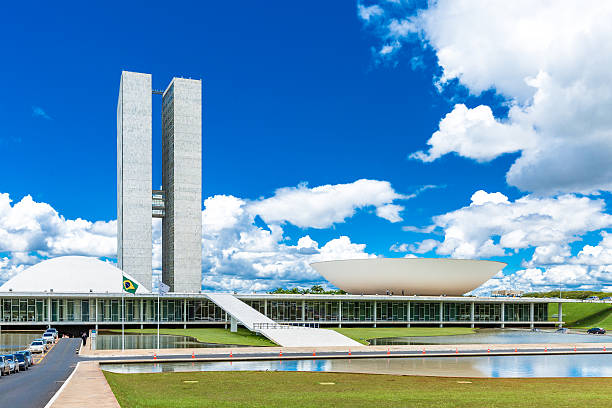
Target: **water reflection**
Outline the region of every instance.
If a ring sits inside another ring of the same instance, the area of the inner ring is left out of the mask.
[[[31,343],[33,339],[38,338],[42,336],[43,331],[38,332],[5,332],[3,331],[0,335],[0,354],[12,352],[20,350],[24,350]]]
[[[612,336],[600,335],[574,334],[566,334],[543,331],[511,330],[490,329],[480,330],[474,334],[462,335],[440,336],[406,337],[379,338],[369,340],[371,345],[425,345],[448,344],[559,344],[590,343],[605,343],[612,342]]]
[[[535,377],[612,377],[612,355],[539,355],[535,356],[450,357],[394,358],[352,359],[330,360],[291,360],[259,361],[209,362],[157,363],[121,364],[102,364],[104,370],[120,373],[145,373],[211,371],[290,371],[335,372],[444,376],[506,378]]]
[[[172,348],[206,348],[229,347],[244,347],[237,345],[220,344],[200,342],[195,337],[174,335],[161,334],[159,348],[165,349]],[[157,334],[125,334],[125,349],[153,349],[157,348]],[[122,338],[121,334],[99,334],[96,339],[96,349],[101,350],[114,350],[122,348]]]

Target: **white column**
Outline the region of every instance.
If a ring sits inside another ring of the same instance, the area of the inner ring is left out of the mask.
[[[264,314],[267,318],[267,299],[264,299]]]
[[[231,327],[230,331],[233,332],[237,332],[237,320],[232,316],[230,316],[231,322]]]
[[[442,328],[443,326],[443,313],[444,309],[443,307],[443,303],[441,300],[439,307],[439,315],[440,313],[439,320],[439,327]]]
[[[500,306],[501,308],[500,314],[501,318],[501,328],[505,328],[505,304],[502,302]]]
[[[338,317],[339,319],[339,323],[338,327],[341,328],[342,326],[342,304],[341,300],[338,301],[339,309]]]
[[[558,304],[558,325],[560,329],[563,325],[563,321],[562,314],[563,316],[562,309],[562,304],[560,301]]]
[[[187,318],[187,299],[183,299],[183,315],[184,329],[186,329],[187,325],[186,326]]]
[[[475,303],[473,302],[471,302],[470,313],[470,327],[473,328],[474,328],[475,309]]]
[[[529,317],[530,323],[530,328],[534,328],[534,303],[530,303],[530,319]]]
[[[376,329],[377,325],[376,326],[377,318],[377,303],[375,300],[374,303],[373,308],[374,306],[373,312],[373,316],[374,326]]]
[[[48,324],[50,328],[51,320],[51,316],[52,314],[51,309],[52,301],[51,303],[51,298],[50,296],[47,300],[48,306]]]
[[[411,316],[410,307],[411,303],[409,300],[407,303],[407,326],[409,329],[410,325]]]
[[[306,314],[305,309],[306,303],[304,299],[302,302],[302,321],[305,322],[306,320]]]
[[[140,317],[141,324],[140,326],[142,330],[144,326],[144,324],[142,323],[144,320],[144,299],[140,299]]]

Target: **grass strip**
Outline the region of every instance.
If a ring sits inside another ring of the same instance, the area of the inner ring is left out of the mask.
[[[612,330],[612,305],[603,303],[567,303],[562,305],[563,320],[567,323],[564,326],[574,328],[583,328],[587,329],[591,327],[602,327],[608,330]],[[549,316],[557,315],[558,311],[558,304],[549,304]]]
[[[179,407],[183,408],[198,407],[357,407],[484,407],[497,408],[546,407],[609,406],[612,401],[612,378],[493,379],[428,377],[335,373],[287,372],[212,372],[133,374],[120,374],[103,372],[121,407],[128,408],[149,407]]]
[[[256,334],[244,328],[239,328],[236,333],[232,333],[229,329],[219,328],[189,328],[185,329],[179,328],[175,329],[169,328],[160,328],[160,334],[164,334],[195,337],[199,342],[222,344],[230,344],[250,346],[275,346],[277,345],[264,337]],[[157,334],[157,329],[129,329],[129,333]],[[110,330],[115,333],[120,332],[120,330]]]
[[[368,345],[367,340],[375,338],[402,337],[442,336],[472,334],[476,332],[475,329],[463,327],[447,327],[443,328],[427,327],[413,327],[409,328],[403,327],[388,327],[383,328],[363,327],[351,327],[347,328],[334,328],[332,329],[363,344]]]

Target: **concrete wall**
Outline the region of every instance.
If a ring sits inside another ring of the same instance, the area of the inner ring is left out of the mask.
[[[152,230],[151,225],[152,191],[152,88],[151,75],[124,71],[121,76],[121,80],[117,110],[117,185],[118,267],[135,278],[150,291],[152,282]]]
[[[165,216],[162,222],[162,279],[173,292],[194,293],[201,289],[201,208],[202,194],[201,190],[202,154],[202,88],[200,80],[174,78],[164,94],[162,104],[162,180],[165,193]]]

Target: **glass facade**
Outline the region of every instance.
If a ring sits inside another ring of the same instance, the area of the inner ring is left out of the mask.
[[[409,303],[407,302],[377,302],[376,309],[376,320],[380,322],[389,321],[408,321]]]
[[[471,319],[471,303],[444,303],[444,321],[453,322],[462,322],[464,321],[469,322]]]
[[[442,323],[447,322],[470,323],[472,314],[475,322],[502,322],[502,307],[505,322],[510,323],[530,322],[532,304],[507,302],[502,303],[466,302],[383,301],[340,299],[336,300],[318,299],[245,299],[245,303],[277,322],[366,323],[405,322]],[[94,298],[89,298],[0,298],[0,322],[37,322],[46,323],[50,315],[51,322],[77,322],[120,323],[122,319],[121,298]],[[227,323],[229,319],[225,311],[206,298],[196,299],[162,298],[159,307],[159,322],[210,322]],[[124,302],[125,322],[152,323],[158,321],[158,299],[151,297],[143,298],[125,297]],[[533,303],[533,322],[548,322],[548,303]]]

